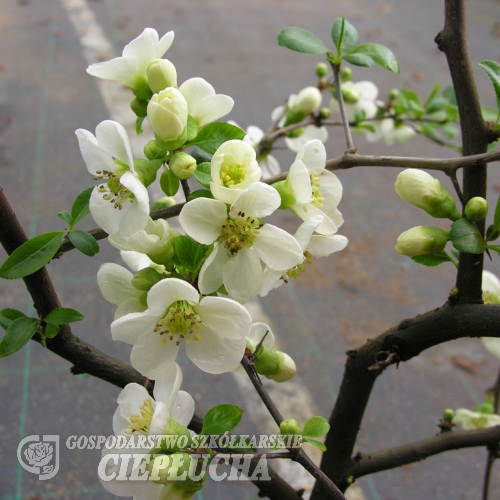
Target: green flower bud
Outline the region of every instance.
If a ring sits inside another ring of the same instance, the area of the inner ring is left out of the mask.
[[[329,70],[327,64],[323,62],[321,62],[317,64],[315,70],[316,75],[320,78],[327,76]]]
[[[147,267],[140,270],[135,274],[131,281],[132,285],[137,289],[143,291],[149,291],[151,287],[166,277],[159,273],[151,267]]]
[[[293,190],[287,180],[279,181],[271,185],[278,191],[281,199],[281,204],[279,208],[284,210],[293,206],[296,202],[296,198]]]
[[[348,86],[342,86],[341,89],[342,95],[344,102],[350,104],[354,104],[358,102],[360,100],[361,96],[361,92],[352,86],[350,85]]]
[[[153,94],[145,77],[141,76],[136,78],[134,85],[131,89],[134,95],[140,100],[148,101]]]
[[[296,371],[296,367],[292,358],[285,353],[271,349],[266,349],[262,345],[255,360],[255,368],[258,373],[267,377],[268,378],[277,382],[283,382],[292,378]]]
[[[287,126],[292,124],[301,122],[303,120],[308,116],[316,111],[319,107],[321,105],[322,97],[320,90],[316,87],[309,86],[301,90],[295,98],[292,105],[288,110],[284,126]]]
[[[439,180],[434,178],[429,174],[421,170],[415,169],[408,169],[401,172],[398,176],[395,185],[395,189],[399,196],[405,201],[415,206],[424,210],[432,216],[438,218],[448,218],[454,221],[462,217],[456,208],[454,199],[451,195],[441,184]]]
[[[445,409],[443,413],[443,419],[446,421],[451,421],[453,418],[455,414],[454,410],[452,409]]]
[[[196,160],[191,155],[181,152],[174,155],[169,162],[169,166],[174,175],[181,180],[185,180],[190,178],[196,170]]]
[[[324,120],[329,118],[331,116],[332,112],[333,111],[329,108],[324,107],[326,108],[321,108],[319,112],[320,118]]]
[[[283,420],[280,424],[280,431],[282,435],[301,435],[302,433],[302,429],[298,422],[294,419],[286,419],[288,420]]]
[[[167,149],[155,140],[150,140],[144,147],[144,153],[146,157],[150,160],[159,159],[163,159],[166,155],[168,151]]]
[[[392,89],[389,93],[389,99],[393,101],[397,99],[400,95],[400,91],[397,89]]]
[[[478,405],[477,409],[476,407],[476,412],[487,414],[495,414],[493,403],[492,399],[488,399]]]
[[[402,233],[398,238],[395,248],[398,253],[411,257],[416,256],[435,253],[442,251],[449,239],[449,233],[439,228],[431,226],[416,226]]]
[[[188,106],[186,100],[179,90],[169,87],[153,95],[148,105],[147,112],[148,119],[155,134],[155,138],[163,144],[161,145],[170,150],[175,149],[183,145],[187,136]]]
[[[169,436],[175,436],[178,438],[171,442],[167,438],[159,440],[159,445],[162,451],[169,452],[177,452],[182,449],[186,449],[190,447],[191,443],[191,435],[188,429],[177,422],[171,418],[169,418],[166,428],[163,430],[162,435]]]
[[[342,67],[340,73],[340,78],[342,82],[348,81],[352,81],[352,72],[351,68],[347,67]]]
[[[305,131],[306,130],[302,127],[300,127],[290,131],[286,134],[286,137],[291,138],[297,138],[301,136]]]
[[[137,159],[134,159],[134,164],[135,170],[140,181],[147,187],[155,181],[158,169],[162,166],[163,162],[162,160],[147,160],[141,158]]]
[[[471,221],[478,221],[486,218],[488,211],[488,206],[487,202],[484,198],[480,197],[474,197],[469,200],[466,205],[464,212],[467,219]]]
[[[177,204],[177,203],[174,197],[165,196],[155,201],[152,204],[151,210],[154,211],[173,206]]]
[[[147,115],[147,109],[148,101],[146,100],[141,100],[137,98],[136,98],[131,102],[130,106],[133,112],[139,117],[146,117]]]
[[[168,60],[164,59],[158,59],[153,61],[152,61],[148,67],[147,74],[148,83],[153,93],[157,93],[169,87],[177,87],[177,74],[175,66]]]

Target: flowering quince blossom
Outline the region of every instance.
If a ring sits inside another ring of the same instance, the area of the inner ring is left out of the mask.
[[[229,96],[222,94],[216,94],[212,85],[202,78],[196,77],[184,82],[179,88],[179,90],[187,101],[189,114],[195,121],[199,128],[226,115],[231,111],[234,105],[234,100]]]
[[[308,141],[298,153],[295,160],[290,169],[285,185],[285,190],[290,190],[295,201],[288,206],[300,219],[306,220],[317,215],[323,215],[323,220],[316,230],[319,234],[327,235],[334,234],[343,222],[343,217],[337,208],[342,196],[342,186],[337,176],[325,169],[326,159],[326,153],[324,145],[318,140]]]
[[[124,235],[130,235],[146,225],[149,215],[149,196],[146,188],[139,179],[135,170],[131,147],[128,136],[123,126],[113,121],[107,120],[97,124],[95,137],[89,130],[77,129],[76,133],[79,143],[80,150],[88,170],[96,180],[106,181],[93,189],[89,204],[91,213],[97,224],[110,235],[119,231]]]
[[[171,419],[183,426],[187,426],[191,420],[194,413],[194,400],[187,392],[179,390],[182,380],[182,372],[177,364],[173,363],[166,378],[156,381],[154,389],[154,400],[144,387],[135,383],[128,384],[117,398],[118,406],[113,418],[113,430],[116,435],[127,436],[155,436],[164,434]],[[176,498],[172,494],[172,486],[148,480],[134,481],[132,477],[141,477],[144,473],[142,461],[130,461],[128,471],[121,471],[122,460],[105,460],[104,474],[99,474],[102,484],[107,491],[118,496],[133,496],[135,500],[158,500],[168,498]],[[153,451],[148,448],[131,448],[127,447],[118,449],[103,447],[103,460],[107,454],[136,453],[146,456]],[[114,477],[108,481],[103,480],[104,477]]]
[[[482,278],[482,282],[483,300],[485,304],[500,304],[500,281],[495,274],[488,271],[483,271]],[[492,337],[482,337],[481,339],[486,349],[491,353],[500,359],[500,338]]]
[[[227,204],[231,204],[242,191],[252,184],[259,181],[261,177],[261,170],[256,159],[256,154],[254,149],[251,145],[239,140],[230,140],[223,143],[214,154],[211,161],[211,176],[213,180],[210,183],[210,189],[215,199],[219,200]]]
[[[257,160],[262,172],[262,177],[265,178],[279,174],[281,170],[279,163],[273,155],[269,154],[265,154],[257,157]],[[264,131],[257,126],[249,125],[246,130],[246,134],[243,141],[251,145],[255,150],[264,136]],[[233,124],[237,126],[234,122]]]
[[[244,307],[230,299],[218,297],[205,297],[200,300],[198,291],[187,282],[174,278],[167,278],[153,285],[147,295],[148,310],[141,312],[128,314],[117,319],[111,325],[112,336],[114,340],[121,340],[134,346],[131,353],[131,363],[141,373],[151,379],[159,379],[165,377],[171,365],[176,359],[180,343],[184,338],[186,353],[193,363],[204,371],[215,374],[233,370],[242,358],[245,346],[245,336],[251,323],[251,317]]]
[[[140,35],[124,47],[122,55],[109,61],[93,64],[87,68],[87,72],[91,75],[103,79],[117,81],[122,83],[133,90],[141,87],[147,84],[147,71],[150,63],[162,57],[170,47],[174,39],[174,31],[167,32],[160,40],[157,31],[151,28],[146,28]]]
[[[375,132],[366,132],[366,140],[373,143],[383,139],[388,146],[392,145],[396,142],[407,142],[416,134],[415,130],[411,127],[405,124],[400,123],[396,124],[394,119],[388,118],[372,124],[375,129]]]
[[[378,107],[377,105],[378,89],[374,83],[370,81],[364,81],[354,82],[350,81],[342,84],[342,94],[346,111],[347,117],[349,121],[354,121],[357,110],[363,110],[367,119],[372,118],[377,114]],[[332,97],[330,104],[332,111],[340,111],[338,100]]]
[[[303,251],[305,263],[312,263],[312,257],[325,257],[342,250],[347,246],[348,240],[345,236],[339,235],[312,235],[325,217],[319,215],[311,218],[302,223],[297,230],[294,236]],[[302,263],[295,267],[286,271],[285,273],[267,268],[264,270],[262,284],[258,294],[264,298],[272,289],[277,288],[287,282],[288,277],[297,278],[300,272],[305,271],[305,265]]]
[[[461,408],[456,410],[453,419],[453,424],[460,424],[464,430],[484,429],[500,425],[500,416],[495,414],[490,414],[471,411],[467,409]]]
[[[198,285],[202,294],[210,294],[219,289],[222,284],[233,298],[241,302],[245,302],[254,296],[260,289],[264,264],[272,269],[283,271],[299,264],[303,259],[303,253],[295,238],[283,230],[267,223],[263,223],[260,219],[272,214],[280,205],[281,201],[279,194],[275,189],[263,183],[258,182],[251,185],[240,194],[232,204],[228,212],[226,204],[218,200],[203,198],[194,199],[184,206],[179,216],[180,224],[189,236],[200,243],[209,245],[214,244],[213,250],[201,268]]]

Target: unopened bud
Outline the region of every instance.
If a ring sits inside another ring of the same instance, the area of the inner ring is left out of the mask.
[[[454,417],[455,413],[453,409],[445,409],[443,413],[443,420],[447,421],[451,421]]]
[[[328,72],[328,67],[326,63],[322,62],[321,62],[317,64],[315,70],[316,75],[320,78],[327,76]]]
[[[175,66],[167,59],[158,59],[151,62],[147,71],[147,76],[149,85],[153,93],[157,93],[169,87],[177,87],[177,74]]]
[[[131,281],[133,286],[137,289],[143,291],[149,291],[151,287],[163,279],[166,276],[164,276],[151,267],[147,267],[138,271],[134,276]]]
[[[177,204],[177,203],[174,197],[165,196],[155,201],[152,204],[151,210],[154,211],[173,206]]]
[[[147,106],[148,102],[149,101],[136,98],[131,102],[130,106],[133,112],[139,117],[146,117],[147,115]]]
[[[352,72],[351,68],[347,67],[343,67],[340,71],[340,77],[341,81],[345,82],[348,81],[352,81]]]
[[[467,219],[471,221],[478,221],[486,218],[488,211],[488,206],[487,202],[484,198],[480,197],[474,197],[469,200],[466,205],[464,212]]]
[[[449,233],[437,227],[429,226],[416,226],[402,233],[398,238],[395,248],[398,253],[411,257],[422,255],[437,253],[443,250],[449,238]]]
[[[329,108],[324,107],[326,108],[321,108],[319,112],[319,115],[322,120],[328,119],[331,115],[332,114],[332,110]]]
[[[392,101],[396,100],[400,95],[400,91],[397,89],[392,89],[389,93],[389,99]]]
[[[174,175],[181,180],[185,180],[190,178],[194,173],[196,169],[196,162],[195,158],[188,154],[183,152],[174,154],[169,162],[169,166]]]
[[[280,431],[282,435],[301,435],[302,433],[302,429],[297,420],[293,419],[286,419],[288,420],[283,420],[280,424]]]
[[[277,382],[283,382],[292,378],[296,371],[296,367],[292,358],[283,352],[271,349],[267,349],[262,346],[255,360],[255,368],[258,373],[267,377],[268,378]]]
[[[150,160],[161,159],[165,157],[167,153],[167,149],[155,140],[150,140],[144,147],[144,153],[146,157]]]

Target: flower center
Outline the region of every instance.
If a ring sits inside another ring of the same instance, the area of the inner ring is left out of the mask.
[[[310,176],[311,185],[312,191],[312,204],[322,209],[323,205],[324,198],[321,194],[320,189],[320,178],[315,171]]]
[[[103,199],[113,204],[115,209],[121,210],[125,201],[128,200],[133,201],[133,194],[124,186],[120,182],[120,178],[125,172],[130,170],[130,168],[122,162],[118,160],[113,161],[120,167],[113,172],[108,170],[98,170],[94,176],[94,180],[103,180],[107,179],[107,183],[98,186],[98,190],[102,195]]]
[[[283,273],[280,279],[287,283],[289,278],[296,279],[300,276],[300,274],[306,271],[306,264],[312,264],[312,255],[308,251],[304,251],[304,261],[296,266],[290,269]]]
[[[152,398],[149,398],[144,401],[143,405],[139,409],[141,415],[135,414],[130,414],[130,420],[131,424],[127,427],[125,431],[127,434],[131,434],[138,433],[148,435],[150,427],[154,412],[153,406],[153,402]]]
[[[227,161],[222,164],[220,170],[220,179],[224,187],[231,187],[235,185],[240,184],[245,178],[246,170],[246,166],[232,161]]]
[[[222,226],[221,232],[218,240],[228,251],[231,255],[235,255],[244,247],[251,247],[255,239],[259,233],[259,229],[264,225],[259,219],[245,216],[244,212],[239,212],[236,218],[228,216],[225,223]]]
[[[180,339],[185,339],[187,344],[192,340],[197,341],[202,339],[202,334],[197,330],[206,326],[198,315],[195,310],[195,305],[185,301],[177,301],[170,305],[163,317],[159,319],[154,331],[162,336],[161,341],[163,346],[168,340],[175,341],[177,347],[180,343]]]

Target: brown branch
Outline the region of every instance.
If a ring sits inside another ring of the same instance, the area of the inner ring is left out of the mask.
[[[489,446],[500,441],[500,426],[490,428],[470,431],[460,431],[444,432],[433,437],[385,450],[366,454],[357,454],[353,459],[352,465],[347,474],[354,479],[373,473],[398,467],[423,460],[429,457],[446,451],[479,446]]]
[[[459,112],[462,137],[462,150],[463,156],[473,155],[486,152],[490,136],[488,128],[482,117],[481,107],[474,77],[467,40],[466,13],[465,0],[445,0],[445,22],[443,30],[438,34],[435,40],[439,48],[446,56],[455,93]],[[460,253],[459,264],[456,285],[458,292],[456,301],[466,303],[482,303],[481,283],[484,254],[477,255]],[[463,193],[465,202],[476,196],[486,197],[487,167],[483,164],[479,164],[474,167],[465,167],[463,174]],[[477,223],[477,227],[481,235],[484,236],[485,226],[484,220]]]

